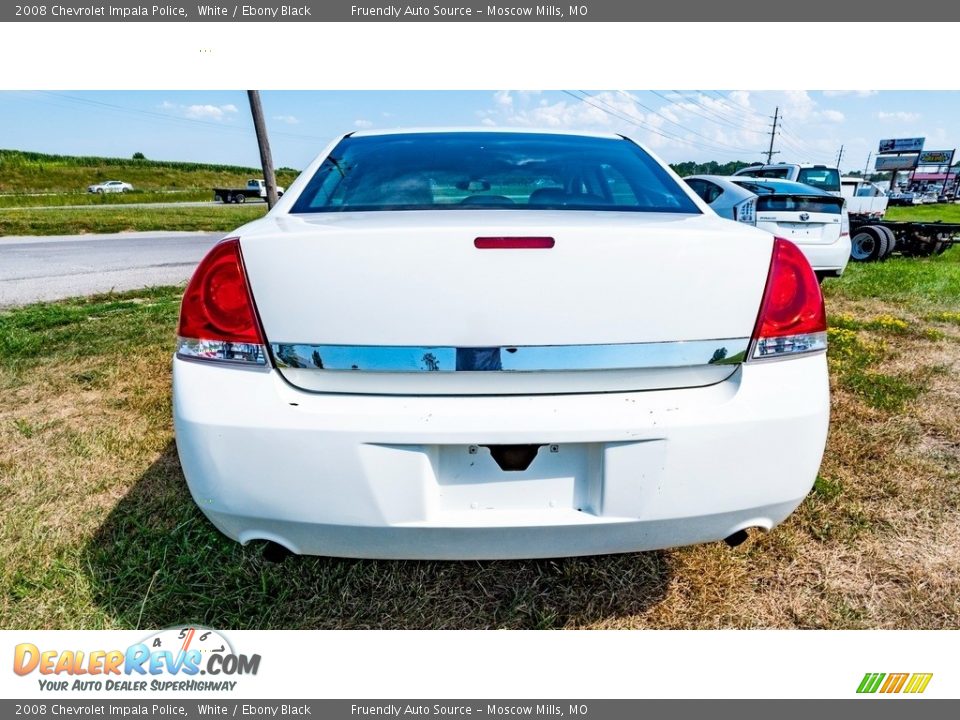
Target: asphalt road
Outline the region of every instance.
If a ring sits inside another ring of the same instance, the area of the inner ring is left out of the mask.
[[[109,234],[43,237],[0,237],[0,307],[104,292],[128,290],[157,285],[179,284],[188,280],[198,262],[209,248],[225,234],[220,233],[175,232],[156,231]]]

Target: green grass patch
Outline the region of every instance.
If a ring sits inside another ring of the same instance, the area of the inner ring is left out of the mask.
[[[931,222],[939,220],[950,223],[960,223],[960,204],[935,204],[915,206],[905,206],[889,207],[885,215],[885,220],[896,221],[918,221]]]
[[[142,203],[159,203],[213,201],[212,189],[192,189],[190,190],[148,191],[136,190],[132,192],[99,194],[83,192],[43,194],[14,194],[0,195],[0,208],[37,208],[41,207],[54,208],[65,206],[113,207],[119,205]]]
[[[12,150],[0,150],[0,194],[57,193],[83,193],[89,185],[108,180],[121,180],[131,183],[139,191],[185,190],[210,192],[214,186],[244,186],[248,179],[262,177],[262,169],[229,165],[186,162],[58,155]],[[282,168],[277,170],[277,183],[288,187],[298,173],[295,169]],[[48,204],[63,204],[57,201]]]
[[[121,293],[104,294],[52,303],[39,303],[0,312],[0,367],[9,369],[28,368],[40,359],[44,362],[57,363],[92,356],[134,353],[145,343],[168,343],[172,349],[174,331],[183,289],[179,287],[160,287]],[[81,384],[88,384],[96,380],[95,370],[77,373],[74,379]]]
[[[869,406],[875,409],[888,412],[896,412],[902,409],[906,403],[916,398],[926,390],[929,378],[927,373],[918,373],[910,376],[889,374],[882,371],[883,365],[888,356],[888,347],[884,342],[866,338],[849,326],[857,322],[844,318],[845,327],[832,326],[828,330],[829,349],[828,356],[831,370],[837,383],[858,396]],[[865,321],[860,327],[870,327],[871,323]]]
[[[929,314],[926,319],[936,322],[947,323],[960,326],[960,311],[942,311]]]
[[[834,298],[859,299],[877,299],[920,314],[942,311],[956,312],[960,305],[960,247],[954,246],[941,255],[925,258],[895,257],[880,263],[850,263],[841,279],[826,281],[823,285],[828,304]]]
[[[267,209],[265,204],[258,203],[249,205],[224,207],[217,205],[206,207],[191,207],[127,208],[119,206],[109,211],[101,208],[63,209],[10,209],[0,210],[0,237],[12,235],[61,235],[87,233],[107,233],[129,231],[228,231],[264,215]]]

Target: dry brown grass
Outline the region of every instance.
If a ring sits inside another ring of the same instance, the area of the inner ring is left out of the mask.
[[[833,415],[827,451],[816,489],[786,524],[731,551],[721,544],[626,556],[497,563],[407,563],[294,558],[280,566],[264,562],[256,548],[241,548],[213,531],[186,494],[173,447],[169,411],[169,343],[177,291],[165,296],[43,327],[51,342],[29,353],[35,361],[0,366],[0,501],[7,510],[0,521],[0,627],[155,627],[189,620],[219,627],[291,627],[904,628],[956,628],[960,622],[960,326],[871,300],[833,300],[830,313],[847,319],[851,361],[833,361]],[[65,340],[78,331],[124,338],[83,356]],[[877,372],[892,379],[879,396],[871,388]],[[906,321],[906,326],[875,321],[886,314]],[[883,348],[881,360],[862,348]],[[147,313],[156,300],[162,312]]]

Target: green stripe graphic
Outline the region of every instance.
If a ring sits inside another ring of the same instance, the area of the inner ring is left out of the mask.
[[[857,689],[856,693],[875,693],[878,689],[885,676],[885,673],[869,673],[868,671],[865,675]]]

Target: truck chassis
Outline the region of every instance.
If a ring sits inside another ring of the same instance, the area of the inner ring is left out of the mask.
[[[950,245],[960,242],[960,223],[901,221],[890,221],[851,216],[850,221],[851,251],[851,260],[859,262],[881,261],[891,256],[895,252],[910,257],[925,257],[943,253]]]

